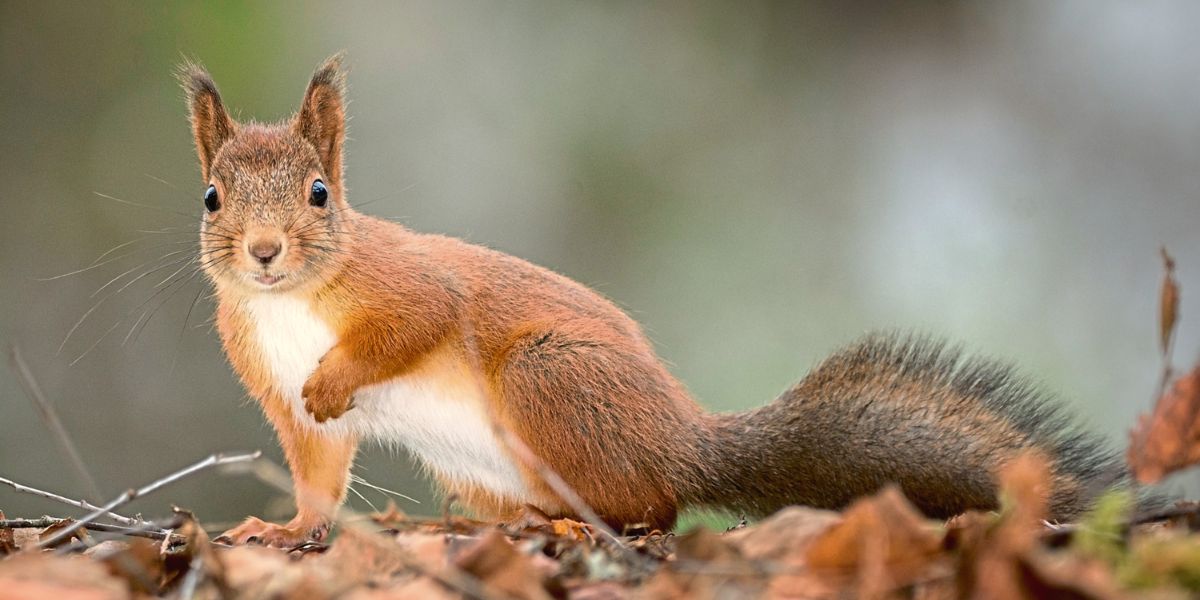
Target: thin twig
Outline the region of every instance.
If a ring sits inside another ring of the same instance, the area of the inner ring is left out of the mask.
[[[157,490],[164,486],[211,467],[230,464],[252,462],[261,456],[260,450],[252,453],[229,455],[215,454],[192,465],[153,482],[141,488],[128,490],[102,507],[96,510],[59,531],[54,535],[40,543],[38,547],[49,547],[71,535],[75,531],[116,508]]]
[[[18,492],[27,493],[91,511],[100,510],[100,507],[94,505],[82,499],[78,500],[68,498],[49,492],[18,483],[0,476],[0,484],[8,485],[12,487]],[[104,516],[115,521],[132,526],[145,524],[145,521],[128,517],[112,512],[108,512]]]
[[[197,553],[190,562],[188,571],[180,585],[178,597],[182,600],[191,600],[194,596],[200,580],[204,573],[203,553]]]
[[[94,479],[86,467],[75,445],[52,406],[48,401],[20,352],[19,348],[14,344],[10,348],[9,356],[11,369],[17,377],[42,421],[54,436],[64,454],[93,498],[99,498],[103,495]]]
[[[134,528],[101,523],[92,522],[84,525],[84,528],[93,531],[159,540],[169,539],[173,541],[177,538],[179,542],[184,542],[183,538],[177,534],[164,530]],[[62,523],[72,519],[57,518],[48,516],[35,519],[6,519],[0,520],[0,529],[36,528],[41,529]]]
[[[497,435],[522,463],[536,471],[541,479],[582,519],[591,526],[621,546],[617,535],[562,477],[537,456],[519,437],[497,419],[493,419],[493,426]]]

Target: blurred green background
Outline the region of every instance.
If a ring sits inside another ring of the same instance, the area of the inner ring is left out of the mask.
[[[1160,244],[1177,256],[1183,291],[1179,362],[1195,361],[1200,341],[1200,3],[1069,2],[767,3],[630,3],[3,2],[0,12],[0,344],[18,344],[107,497],[217,451],[260,448],[279,459],[272,433],[234,378],[209,327],[212,305],[200,277],[160,294],[163,269],[110,296],[140,270],[93,296],[108,280],[194,242],[202,185],[173,69],[186,55],[208,66],[238,119],[276,120],[292,112],[316,63],[339,49],[349,50],[351,115],[347,173],[352,203],[423,231],[449,233],[547,266],[601,290],[641,321],[676,374],[713,410],[765,403],[834,349],[873,327],[926,330],[1017,363],[1116,444],[1151,399],[1160,368],[1155,336]],[[0,475],[70,495],[87,495],[7,367],[0,371]],[[166,513],[168,501],[194,509],[207,521],[231,521],[251,513],[287,516],[278,494],[251,479],[197,476],[134,506],[150,516]],[[399,505],[408,512],[435,514],[440,507],[405,456],[369,447],[360,460],[360,476],[423,500]],[[69,509],[0,488],[0,506],[9,516],[69,513]],[[41,280],[89,266],[110,248],[136,239],[95,269],[50,281]],[[58,352],[70,328],[86,314],[87,318]]]

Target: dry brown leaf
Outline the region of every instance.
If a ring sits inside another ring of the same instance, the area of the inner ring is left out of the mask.
[[[978,513],[968,513],[957,518],[947,539],[960,546],[960,564],[957,574],[960,590],[972,597],[1007,599],[1027,598],[1022,581],[1021,560],[1037,548],[1038,538],[1047,509],[1050,490],[1050,466],[1045,456],[1037,452],[1028,452],[1020,455],[1003,466],[998,475],[1000,493],[1006,504],[1006,510],[1002,518],[997,520]]]
[[[1178,315],[1179,295],[1178,284],[1174,277],[1174,260],[1163,246],[1160,250],[1164,263],[1164,276],[1160,292],[1160,340],[1162,353],[1165,357],[1170,349],[1170,343],[1173,336]]]
[[[157,543],[145,539],[136,538],[126,541],[105,541],[93,548],[94,554],[112,575],[121,579],[137,594],[157,594],[164,580],[164,564],[160,557]]]
[[[785,508],[768,518],[753,526],[737,529],[725,534],[724,538],[736,546],[748,560],[779,561],[803,566],[806,551],[815,538],[841,520],[842,516],[837,512],[798,506]]]
[[[371,516],[371,520],[382,526],[390,528],[396,528],[405,524],[408,519],[407,515],[399,508],[393,500],[389,499],[388,504],[385,510]]]
[[[345,528],[329,550],[310,561],[311,569],[330,580],[334,580],[341,586],[350,587],[367,583],[378,585],[386,583],[397,573],[408,570],[409,560],[404,554],[405,550],[389,538],[354,528]],[[436,550],[440,558],[441,552]]]
[[[747,560],[763,562],[772,566],[771,576],[766,592],[767,596],[776,598],[824,596],[835,593],[837,585],[829,583],[821,576],[808,570],[806,566],[807,553],[814,540],[842,520],[842,515],[836,512],[797,506],[786,508],[757,524],[729,532],[723,537],[736,546]]]
[[[0,529],[0,556],[2,556],[17,552],[18,548],[14,536],[13,530],[9,529]],[[0,520],[4,520],[6,518],[2,510],[0,513]]]
[[[111,576],[101,564],[84,557],[68,557],[47,553],[21,553],[0,561],[0,600],[25,600],[33,598],[50,598],[56,600],[107,600],[129,598],[130,592],[120,580]]]
[[[1001,517],[971,511],[948,522],[947,548],[959,551],[957,582],[962,597],[1008,600],[1031,600],[1040,598],[1111,599],[1120,597],[1110,571],[1106,565],[1046,551],[1039,543],[1050,496],[1050,462],[1040,453],[1030,452],[1021,455],[1004,466],[999,474],[1001,492],[1006,501],[1006,509]]]
[[[1072,557],[1049,558],[1041,552],[1017,560],[1017,583],[1021,595],[1014,598],[1034,600],[1044,598],[1071,600],[1116,600],[1124,597],[1117,588],[1110,567],[1097,561],[1086,561]]]
[[[216,554],[219,558],[227,585],[240,597],[255,598],[277,598],[300,597],[302,592],[308,597],[323,598],[330,595],[317,577],[306,577],[305,565],[291,561],[285,553],[277,549],[258,546],[237,546],[220,551]]]
[[[638,596],[645,598],[732,598],[757,597],[762,594],[767,578],[756,566],[747,561],[736,547],[722,536],[705,529],[697,529],[679,538],[676,553],[676,560],[668,563],[639,591]]]
[[[570,590],[570,600],[623,600],[631,597],[631,591],[626,587],[614,582],[602,582],[598,583],[592,583]]]
[[[456,558],[455,563],[460,570],[480,580],[487,588],[509,597],[521,599],[547,599],[551,597],[544,586],[546,579],[545,574],[539,571],[528,557],[518,552],[503,534],[497,530],[492,530],[481,539],[472,547]]]
[[[1200,364],[1191,371],[1177,379],[1158,401],[1151,415],[1142,415],[1132,433],[1127,458],[1130,468],[1138,481],[1146,484],[1158,482],[1166,475],[1200,461]]]
[[[853,586],[858,597],[882,597],[890,591],[927,577],[943,556],[943,533],[923,517],[904,497],[897,487],[889,486],[875,496],[858,500],[845,511],[843,520],[817,537],[806,553],[807,563],[814,572],[831,581]]]
[[[551,521],[551,529],[554,536],[565,538],[578,542],[584,542],[591,538],[591,526],[586,523],[564,518]]]
[[[422,576],[407,579],[385,587],[371,588],[362,587],[356,588],[348,593],[338,597],[344,600],[457,600],[463,596],[450,591],[442,584],[429,577]]]
[[[1002,466],[997,476],[1001,495],[1009,504],[1006,508],[1010,514],[1003,525],[1009,530],[1033,541],[1048,515],[1050,499],[1053,492],[1051,485],[1051,464],[1045,455],[1036,451],[1026,451]]]
[[[435,573],[444,568],[451,550],[450,540],[460,538],[436,533],[411,532],[395,535],[394,541],[400,550],[406,552],[411,559],[421,568],[427,572]]]
[[[39,534],[39,542],[42,543],[51,538],[59,532],[71,526],[76,522],[72,519],[64,519],[40,531]],[[68,537],[58,541],[55,545],[56,547],[68,543],[72,540],[84,541],[91,538],[87,530],[81,527],[73,532]]]

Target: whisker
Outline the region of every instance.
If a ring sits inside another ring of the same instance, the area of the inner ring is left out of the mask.
[[[142,237],[119,244],[116,246],[103,253],[90,264],[94,265],[99,262],[112,253],[120,249],[147,239],[146,237]]]
[[[148,312],[148,310],[142,312],[122,341],[120,346],[123,347],[128,343],[135,330],[141,322],[146,316]]]
[[[356,489],[355,489],[353,485],[348,485],[347,489],[354,494],[364,502],[371,508],[373,512],[378,513],[379,511],[377,507],[372,503]]]
[[[176,344],[176,348],[173,354],[170,368],[168,373],[173,374],[175,369],[190,318],[203,293],[205,288],[201,287],[197,292],[193,300],[189,306],[182,325],[180,329]]]
[[[134,337],[134,342],[140,336],[140,332],[145,330],[149,323],[163,306],[180,291],[185,288],[198,275],[202,272],[203,266],[194,269],[191,273],[161,289],[150,299],[174,287],[173,291],[162,299],[149,314],[138,333]]]
[[[180,188],[169,182],[164,179],[157,177],[148,173],[143,173],[144,176],[148,178],[163,184],[177,191],[182,191]]]
[[[125,258],[136,255],[139,252],[147,251],[187,243],[192,243],[189,241],[180,241],[161,244],[128,252],[100,261],[100,258],[88,266],[65,273],[45,278],[37,278],[36,281],[48,282],[83,273]],[[115,248],[105,253],[110,254]]]
[[[172,262],[167,265],[146,272],[136,278],[121,288],[107,294],[101,298],[90,307],[71,328],[57,350],[57,354],[61,354],[62,350],[78,328],[85,322],[87,318],[107,300],[115,295],[119,293],[133,283],[155,271],[176,264],[176,262]],[[145,266],[145,262],[143,264],[119,276],[118,279],[138,268]],[[103,286],[107,287],[113,283],[116,278]],[[190,259],[190,257],[186,257],[180,260]]]
[[[107,330],[90,346],[81,354],[69,363],[68,366],[74,366],[96,347],[97,347],[104,338],[121,324],[124,320],[120,320],[115,323]]]
[[[162,260],[185,253],[191,254],[189,250],[180,250],[165,254],[157,259],[151,261],[147,261],[128,270],[111,279],[95,291],[88,297],[93,298],[111,285],[127,275],[145,266],[149,263]],[[178,261],[186,260],[187,256],[167,264],[170,265],[178,264]]]
[[[351,474],[351,480],[385,494],[389,494],[397,497],[409,500],[420,505],[419,501],[409,496],[371,483],[359,476]]]
[[[112,201],[136,207],[152,209],[190,218],[194,217],[194,215],[157,206],[135,202],[119,198],[97,191],[93,191],[93,194]]]

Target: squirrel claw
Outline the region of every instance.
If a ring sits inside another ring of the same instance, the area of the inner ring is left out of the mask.
[[[213,541],[235,545],[259,545],[282,548],[290,548],[308,541],[321,541],[329,531],[329,525],[325,523],[298,522],[294,519],[287,524],[270,523],[255,517],[248,517],[243,523],[217,537]]]

